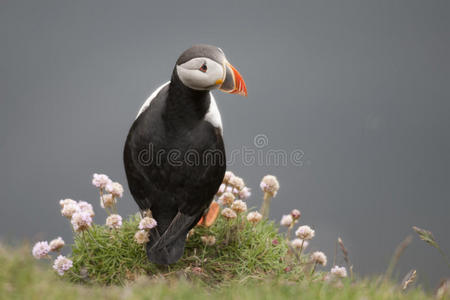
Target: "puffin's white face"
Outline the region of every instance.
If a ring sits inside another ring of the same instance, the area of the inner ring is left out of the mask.
[[[184,85],[190,88],[197,90],[211,90],[219,87],[224,82],[225,74],[226,76],[225,66],[220,64],[212,59],[205,57],[196,57],[180,65],[177,65],[176,68],[178,76]]]

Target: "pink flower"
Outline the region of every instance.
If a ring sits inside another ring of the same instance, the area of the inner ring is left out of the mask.
[[[117,229],[121,227],[122,225],[122,218],[120,215],[116,214],[111,214],[113,215],[108,216],[106,220],[106,224],[109,228],[113,229]]]
[[[60,276],[63,276],[65,272],[72,268],[73,264],[72,260],[69,259],[64,256],[60,255],[55,259],[53,266],[53,270],[54,268]]]
[[[102,189],[106,187],[106,185],[110,183],[111,181],[108,176],[104,174],[100,174],[94,173],[93,176],[92,184],[97,187]]]
[[[108,192],[117,197],[122,197],[123,195],[124,190],[121,184],[117,182],[111,182],[107,184],[105,188],[107,192]]]
[[[90,214],[91,217],[95,216],[94,209],[93,211],[93,206],[89,203],[85,201],[80,201],[82,200],[78,201],[78,206],[81,212],[85,212]]]
[[[47,241],[40,241],[35,244],[32,250],[32,253],[35,258],[38,259],[44,258],[48,256],[48,254],[51,250],[49,245]]]
[[[260,186],[261,190],[265,193],[271,194],[273,198],[274,197],[275,197],[280,187],[279,183],[276,177],[272,175],[266,175],[262,180],[260,184]]]
[[[280,222],[281,225],[287,227],[291,226],[291,225],[293,222],[294,221],[292,216],[291,215],[291,214],[287,215],[283,215]]]
[[[245,200],[251,196],[251,192],[249,188],[248,187],[244,187],[239,193],[239,198],[243,200]]]
[[[154,218],[150,217],[145,217],[140,221],[139,225],[139,229],[142,230],[149,230],[157,226],[157,222]]]
[[[301,212],[297,209],[293,209],[291,212],[291,214],[294,220],[298,220],[301,216]]]
[[[81,211],[80,212],[76,212],[72,217],[71,222],[75,231],[80,232],[85,230],[89,228],[92,224],[92,218],[89,212],[85,212]]]
[[[51,251],[55,252],[60,250],[64,247],[65,243],[63,239],[60,237],[58,237],[50,242],[49,246],[50,246]]]

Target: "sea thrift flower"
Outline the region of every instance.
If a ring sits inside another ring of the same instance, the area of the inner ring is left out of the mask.
[[[150,217],[145,217],[140,221],[139,225],[139,229],[142,230],[149,230],[157,226],[157,222],[154,218]]]
[[[279,189],[280,188],[279,183],[276,177],[271,175],[266,175],[262,180],[260,184],[261,189],[264,193],[268,193],[273,197],[275,197]]]
[[[228,183],[231,178],[235,176],[234,173],[230,171],[226,171],[223,179],[223,183],[226,184]]]
[[[293,218],[296,222],[296,220],[300,219],[301,215],[301,212],[297,209],[293,209],[291,212],[292,219]]]
[[[124,190],[122,185],[120,183],[116,182],[111,182],[106,185],[105,190],[110,193],[116,197],[122,197],[123,195]]]
[[[93,217],[95,216],[94,209],[93,211],[93,206],[89,203],[85,201],[78,201],[78,206],[80,210],[80,211],[84,212],[89,213],[90,216]]]
[[[235,211],[229,208],[224,208],[221,213],[223,217],[224,217],[228,219],[235,219],[237,216]]]
[[[276,246],[276,245],[280,244],[279,243],[278,239],[273,239],[272,241],[272,245]]]
[[[72,260],[69,259],[62,255],[59,255],[55,260],[53,265],[53,269],[55,269],[60,276],[63,276],[65,272],[72,268],[73,264]]]
[[[101,197],[101,207],[104,208],[110,208],[114,207],[114,205],[118,202],[112,194],[106,194]]]
[[[330,272],[331,272],[332,275],[339,278],[343,278],[347,277],[347,272],[345,267],[340,267],[336,265],[336,266],[333,267]]]
[[[317,251],[312,253],[311,258],[314,263],[319,264],[325,266],[327,263],[327,259],[326,255],[322,252],[321,251]]]
[[[219,199],[219,203],[221,203],[223,205],[229,206],[234,202],[235,198],[235,197],[232,193],[228,192],[225,192]]]
[[[136,232],[134,236],[135,241],[139,244],[143,244],[149,241],[149,239],[148,232],[144,230],[140,230]]]
[[[290,215],[283,215],[281,219],[280,224],[283,226],[288,227],[292,225],[294,220],[293,219],[292,215],[288,214]]]
[[[61,214],[65,217],[70,219],[76,212],[80,211],[80,209],[78,205],[75,201],[71,200],[75,203],[70,202],[66,202],[68,203],[64,205],[61,210]]]
[[[207,235],[209,236],[202,236],[201,239],[203,243],[207,246],[212,246],[216,243],[216,239],[215,236],[211,235]]]
[[[225,191],[226,187],[226,185],[222,183],[219,187],[219,188],[216,194],[218,196],[222,195]]]
[[[239,198],[243,200],[245,200],[251,196],[251,192],[249,188],[248,187],[244,187],[240,192],[239,190]]]
[[[309,226],[305,225],[301,226],[300,226],[295,233],[298,238],[305,240],[311,240],[315,235],[315,231],[310,228]]]
[[[259,212],[255,211],[251,212],[249,212],[247,216],[247,220],[251,223],[255,224],[259,222],[262,218],[262,216]]]
[[[293,248],[298,250],[303,249],[304,249],[309,245],[308,241],[303,240],[298,238],[295,239],[290,242],[290,243]]]
[[[65,243],[63,239],[60,237],[57,238],[51,241],[49,245],[52,252],[56,252],[60,250],[64,247]]]
[[[71,222],[75,231],[79,232],[83,231],[87,229],[91,226],[92,222],[92,218],[90,213],[88,212],[79,211],[79,212],[74,213],[72,217]]]
[[[42,242],[37,242],[34,246],[32,250],[32,255],[37,259],[39,259],[47,257],[49,252],[51,251],[50,247],[47,241],[40,241]]]
[[[237,189],[238,191],[242,190],[245,186],[244,180],[241,178],[236,176],[232,176],[227,183]]]
[[[106,187],[111,181],[108,176],[104,174],[100,174],[94,173],[93,176],[92,184],[97,187],[102,189]]]
[[[235,211],[237,213],[239,213],[247,211],[247,207],[246,203],[241,200],[235,200],[231,206],[231,209]]]
[[[59,201],[59,203],[62,209],[65,205],[72,204],[76,205],[77,204],[75,200],[69,199],[63,199]]]
[[[122,225],[122,218],[120,215],[116,214],[111,214],[113,215],[108,216],[106,220],[106,225],[111,229],[117,229],[121,227]]]

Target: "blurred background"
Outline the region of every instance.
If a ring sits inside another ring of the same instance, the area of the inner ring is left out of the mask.
[[[254,190],[249,205],[259,207],[263,195],[258,186],[262,177],[269,173],[279,177],[281,189],[272,203],[271,218],[279,222],[280,217],[295,207],[302,211],[301,223],[316,227],[316,236],[308,250],[323,250],[332,262],[337,236],[342,237],[357,273],[367,275],[384,272],[395,247],[410,233],[412,224],[431,230],[446,252],[450,253],[450,81],[450,2],[445,0],[315,1],[159,1],[39,1],[1,0],[0,7],[0,185],[1,194],[0,238],[5,241],[48,239],[59,236],[70,240],[72,227],[60,214],[58,202],[61,198],[83,199],[92,203],[97,211],[95,221],[102,224],[106,215],[100,208],[97,192],[90,182],[93,172],[105,173],[126,186],[126,193],[117,205],[122,216],[135,213],[137,208],[128,191],[122,161],[122,149],[128,131],[140,106],[157,86],[169,79],[175,62],[181,52],[197,42],[219,45],[245,78],[249,94],[248,98],[214,92],[222,115],[227,152],[247,147],[255,149],[254,137],[260,135],[267,137],[263,150],[302,151],[301,164],[245,164],[238,159],[228,166]],[[449,270],[436,251],[415,237],[402,258],[396,272],[399,277],[416,268],[422,284],[435,288],[439,279],[449,275]]]

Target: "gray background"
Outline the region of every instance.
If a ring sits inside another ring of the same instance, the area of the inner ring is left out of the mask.
[[[105,215],[99,208],[96,191],[90,184],[92,172],[104,172],[125,185],[122,157],[123,141],[139,107],[155,87],[168,80],[177,56],[192,44],[202,42],[220,46],[245,78],[249,93],[248,99],[215,92],[223,119],[227,150],[238,149],[243,145],[251,147],[256,134],[266,134],[269,140],[267,149],[303,150],[303,166],[246,166],[236,163],[230,168],[245,179],[254,192],[249,205],[258,206],[262,195],[258,188],[260,178],[268,172],[277,175],[281,183],[279,195],[273,202],[271,217],[277,220],[292,208],[299,208],[303,212],[302,223],[314,225],[317,235],[310,248],[324,250],[332,261],[336,236],[341,235],[348,248],[357,272],[366,275],[384,271],[395,246],[417,225],[432,230],[444,249],[449,252],[450,141],[449,137],[450,117],[450,1],[444,1],[228,1],[160,1],[40,1],[0,0],[0,184],[1,196],[0,237],[9,240],[49,238],[59,235],[70,239],[70,225],[59,215],[58,200],[65,197],[88,200],[97,208],[96,222],[103,222]],[[416,238],[401,260],[399,276],[416,267],[423,282],[433,288],[440,277],[449,275],[449,271],[435,251]],[[123,215],[134,213],[137,208],[127,191],[118,208]]]

